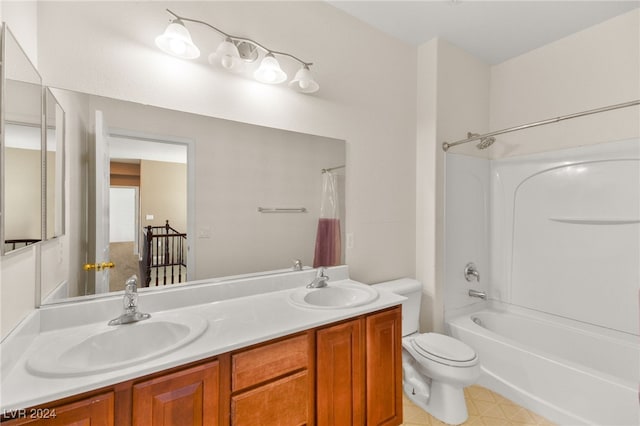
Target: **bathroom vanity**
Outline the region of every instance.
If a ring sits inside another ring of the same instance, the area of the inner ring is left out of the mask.
[[[401,297],[383,291],[363,305],[338,307],[326,306],[316,308],[296,305],[292,300],[303,291],[310,272],[295,273],[297,278],[268,277],[236,283],[236,290],[249,291],[249,287],[268,291],[235,298],[232,282],[177,289],[174,295],[141,293],[140,306],[154,315],[154,311],[148,308],[169,299],[176,303],[189,292],[202,300],[221,292],[232,295],[226,299],[157,313],[158,319],[179,315],[204,317],[209,324],[199,337],[178,349],[138,363],[88,374],[80,372],[41,374],[30,360],[37,359],[42,352],[55,353],[46,349],[54,341],[60,341],[59,333],[84,334],[90,325],[64,327],[53,330],[40,330],[20,356],[16,357],[2,386],[4,416],[15,416],[2,424],[68,424],[85,421],[95,425],[301,425],[398,425],[402,423],[401,352]],[[22,329],[23,338],[3,343],[3,349],[9,349],[9,360],[29,333]],[[60,306],[57,321],[62,323],[73,315]],[[357,288],[358,284],[346,279],[344,286]],[[46,324],[47,312],[41,313],[40,324]],[[80,312],[78,303],[65,308]],[[86,310],[101,316],[102,308]],[[335,281],[334,288],[340,287],[342,281]]]

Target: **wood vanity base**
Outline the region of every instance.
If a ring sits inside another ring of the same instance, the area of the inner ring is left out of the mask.
[[[96,426],[161,426],[231,425],[235,426],[302,425],[375,425],[394,426],[402,424],[401,306],[384,310],[309,330],[111,386],[27,409],[4,414],[3,425],[57,425],[90,424]]]

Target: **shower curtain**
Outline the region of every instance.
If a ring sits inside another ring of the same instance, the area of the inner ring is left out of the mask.
[[[341,261],[341,236],[339,214],[337,183],[336,175],[328,171],[324,171],[323,174],[321,207],[317,230],[313,267],[328,266],[332,266],[339,265]]]

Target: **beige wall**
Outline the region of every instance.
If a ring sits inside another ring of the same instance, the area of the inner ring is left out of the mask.
[[[420,326],[421,330],[435,330],[434,324],[440,315],[437,311],[437,300],[439,296],[436,289],[436,264],[435,259],[437,248],[437,243],[434,237],[436,233],[437,199],[440,195],[436,190],[437,173],[436,168],[437,163],[441,162],[436,131],[437,123],[438,75],[438,51],[440,40],[434,39],[418,48],[417,108],[416,161],[416,279],[423,283]]]
[[[20,251],[3,257],[0,261],[1,276],[0,299],[1,304],[0,317],[2,332],[2,338],[6,336],[24,317],[34,310],[36,303],[36,292],[40,284],[40,258],[39,247],[32,245]]]
[[[489,85],[490,67],[466,52],[442,39],[437,39],[425,44],[418,49],[419,60],[418,67],[417,176],[417,190],[416,197],[418,204],[417,217],[416,276],[423,284],[423,293],[421,315],[421,329],[442,331],[444,318],[443,301],[444,271],[444,153],[441,147],[442,142],[463,139],[468,131],[479,133],[489,131]]]
[[[29,149],[11,148],[5,148],[4,173],[7,184],[5,188],[5,207],[4,211],[5,217],[5,239],[41,239],[41,151]]]
[[[637,9],[495,66],[491,70],[491,129],[495,130],[640,99],[640,10]],[[623,139],[640,136],[640,107],[631,107],[625,109],[579,118],[496,137],[497,141],[491,149],[492,157],[496,158]]]
[[[187,169],[186,164],[143,160],[140,163],[140,200],[141,226],[163,226],[168,219],[171,227],[186,234],[187,226]],[[147,220],[146,215],[153,215],[155,220]]]
[[[0,1],[0,17],[2,22],[8,23],[12,32],[25,52],[29,59],[34,65],[38,66],[38,4],[34,1],[6,1]]]

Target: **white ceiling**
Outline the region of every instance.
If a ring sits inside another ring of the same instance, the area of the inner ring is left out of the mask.
[[[409,44],[417,46],[437,37],[447,40],[489,64],[499,63],[636,8],[640,7],[640,0],[575,1],[571,0],[553,1],[526,1],[522,0],[500,1],[467,0],[409,1],[342,1],[328,0],[329,3],[364,22]]]

